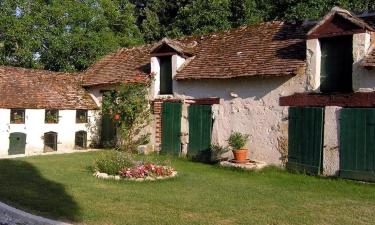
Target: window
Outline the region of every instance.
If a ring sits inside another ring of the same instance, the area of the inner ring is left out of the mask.
[[[44,134],[44,152],[50,152],[57,151],[57,142],[58,134],[56,132],[52,132],[52,131]]]
[[[75,148],[78,149],[83,149],[87,148],[87,132],[85,131],[79,131],[75,133]]]
[[[87,110],[76,110],[76,123],[87,123],[88,120],[87,113],[88,115]]]
[[[162,95],[169,94],[173,94],[172,87],[172,69],[171,56],[167,56],[165,57],[161,57],[159,58],[160,62],[160,94]]]
[[[10,120],[12,124],[24,124],[25,122],[25,110],[23,109],[11,109],[11,111]]]
[[[321,47],[321,82],[320,91],[324,93],[343,93],[352,92],[352,71],[353,59],[352,46],[353,40],[352,36],[339,36],[341,37],[323,38],[319,39]]]
[[[45,123],[52,124],[58,123],[59,115],[59,111],[57,110],[45,110]]]

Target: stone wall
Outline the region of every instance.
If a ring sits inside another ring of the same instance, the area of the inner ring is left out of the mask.
[[[258,77],[219,80],[221,79],[213,79],[190,81],[179,81],[174,90],[176,98],[185,99],[193,99],[215,97],[220,98],[220,104],[213,106],[213,120],[212,143],[223,145],[228,145],[226,141],[232,131],[237,131],[250,134],[250,140],[246,147],[249,149],[249,158],[252,159],[280,165],[286,148],[288,129],[288,107],[279,106],[279,97],[292,94],[296,92],[303,92],[305,85],[305,76],[300,75],[293,77],[270,77],[266,78]]]

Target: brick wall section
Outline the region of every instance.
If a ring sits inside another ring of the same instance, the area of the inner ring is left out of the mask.
[[[161,100],[155,100],[153,103],[153,113],[155,117],[155,149],[158,151],[160,151],[161,144],[162,128],[162,109],[163,101]]]

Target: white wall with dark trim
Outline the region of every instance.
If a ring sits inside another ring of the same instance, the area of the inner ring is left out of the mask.
[[[25,124],[14,124],[10,123],[10,109],[0,109],[0,157],[8,156],[9,142],[9,137],[10,133],[17,132],[26,133],[26,146],[25,155],[34,155],[43,153],[44,145],[44,141],[43,139],[44,133],[52,131],[58,134],[57,143],[58,141],[57,150],[59,152],[65,152],[75,150],[75,132],[80,131],[87,131],[87,145],[93,144],[98,141],[98,122],[99,115],[97,110],[88,110],[88,123],[76,123],[76,110],[59,110],[59,120],[57,124],[45,124],[45,109],[25,109]]]

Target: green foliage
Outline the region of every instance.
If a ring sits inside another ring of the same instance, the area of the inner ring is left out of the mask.
[[[135,19],[133,15],[133,5],[124,0],[90,0],[78,1],[74,0],[24,1],[17,1],[5,0],[0,2],[0,28],[1,34],[0,55],[0,60],[1,64],[27,67],[40,68],[57,71],[73,71],[82,70],[86,68],[100,57],[117,48],[123,46],[130,46],[141,42],[141,35],[135,23]]]
[[[95,159],[93,167],[95,171],[98,171],[102,173],[106,173],[110,175],[117,175],[120,170],[124,168],[134,167],[134,161],[131,155],[132,154],[111,150],[113,151],[110,151],[104,152],[99,155],[97,159]]]
[[[149,83],[129,83],[118,86],[120,87],[115,91],[106,92],[103,102],[103,113],[109,114],[115,123],[120,136],[120,140],[117,147],[121,150],[131,152],[136,151],[137,146],[148,143],[150,134],[142,133],[150,121],[150,109],[148,99],[147,100]]]
[[[256,1],[254,0],[230,0],[230,23],[231,21],[233,27],[237,27],[241,25],[248,24],[252,24],[256,23],[261,22],[262,18],[262,16],[260,11],[257,7]]]
[[[202,34],[230,28],[229,15],[230,17],[229,4],[229,0],[195,0],[189,4],[184,7],[180,9],[176,17],[176,21],[174,24],[174,33],[179,35]]]
[[[357,13],[375,10],[375,1],[371,0],[228,0],[82,0],[33,0],[1,0],[0,5],[0,64],[45,69],[56,71],[80,71],[85,69],[102,56],[120,47],[126,47],[159,40],[164,37],[169,37],[173,38],[185,35],[198,35],[248,24],[274,20],[301,21],[308,19],[317,19],[328,13],[333,6],[339,6]]]
[[[228,140],[228,144],[232,149],[233,150],[238,150],[242,148],[246,145],[246,143],[249,139],[249,135],[247,134],[243,134],[239,132],[232,132]]]

